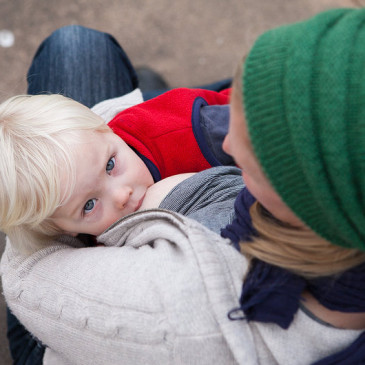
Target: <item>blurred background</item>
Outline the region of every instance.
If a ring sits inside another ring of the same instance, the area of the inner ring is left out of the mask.
[[[258,35],[269,28],[304,19],[322,10],[337,7],[356,7],[365,6],[365,0],[221,0],[102,0],[0,0],[0,103],[12,95],[26,93],[26,73],[32,59],[41,41],[57,28],[71,24],[79,24],[112,34],[126,51],[135,67],[148,66],[159,72],[171,87],[196,86],[231,77],[238,62],[249,49]],[[1,293],[0,300],[0,365],[11,364],[6,338],[6,315],[4,299]],[[0,256],[4,245],[4,237],[0,232]]]

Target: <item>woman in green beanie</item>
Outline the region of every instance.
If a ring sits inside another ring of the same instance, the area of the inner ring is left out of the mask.
[[[322,13],[307,21],[275,29],[264,34],[256,42],[244,63],[237,72],[232,93],[230,129],[223,145],[226,152],[232,155],[242,171],[243,179],[248,189],[257,200],[249,209],[254,230],[250,236],[244,229],[246,198],[242,193],[236,200],[237,220],[222,233],[232,239],[242,253],[251,259],[251,266],[243,285],[240,307],[230,313],[231,318],[244,318],[250,321],[275,323],[285,329],[295,326],[299,307],[317,322],[329,328],[343,329],[344,337],[347,329],[360,330],[359,336],[349,347],[339,346],[338,353],[323,358],[318,364],[352,364],[365,363],[365,290],[365,46],[365,10],[339,9]]]

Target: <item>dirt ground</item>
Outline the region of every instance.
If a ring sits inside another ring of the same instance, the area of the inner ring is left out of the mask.
[[[269,28],[304,19],[322,10],[337,7],[352,7],[365,5],[365,0],[267,0],[187,0],[183,1],[157,0],[150,1],[144,0],[65,0],[61,2],[57,0],[0,0],[0,102],[13,95],[26,93],[26,72],[40,42],[54,30],[64,25],[79,24],[111,33],[124,48],[135,66],[148,65],[162,74],[171,87],[188,86],[196,86],[232,76],[236,64],[249,49],[258,35]],[[11,364],[6,338],[5,304],[2,295],[0,301],[0,365]],[[0,255],[4,244],[4,237],[0,235]]]

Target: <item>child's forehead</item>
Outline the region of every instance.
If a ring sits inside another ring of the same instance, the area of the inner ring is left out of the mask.
[[[79,133],[75,134],[70,140],[68,146],[72,161],[72,171],[68,171],[61,166],[61,179],[63,179],[66,187],[70,176],[68,175],[73,175],[73,183],[66,188],[65,193],[66,198],[64,202],[66,204],[73,195],[82,193],[89,190],[91,191],[95,186],[96,176],[104,171],[105,167],[105,162],[110,154],[110,145],[105,137],[110,134],[101,131],[89,130],[79,130]]]
[[[109,145],[107,140],[105,137],[110,133],[97,130],[80,129],[73,132],[75,133],[66,134],[63,136],[66,150],[71,158],[73,167],[77,169],[78,162],[82,157],[83,161],[83,164],[92,165],[97,163],[102,156],[106,155],[108,151]]]
[[[80,130],[75,130],[74,133],[65,136],[67,144],[70,146],[74,146],[74,147],[93,144],[94,148],[98,146],[98,143],[101,143],[104,138],[106,133],[112,133],[111,130],[106,130],[84,129],[78,129]]]

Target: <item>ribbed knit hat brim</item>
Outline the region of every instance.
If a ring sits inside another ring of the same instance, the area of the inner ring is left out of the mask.
[[[243,81],[243,88],[246,118],[250,136],[255,152],[267,176],[280,196],[297,215],[318,234],[335,244],[365,250],[365,37],[365,9],[334,9],[320,14],[306,21],[274,29],[259,37],[246,60]]]

